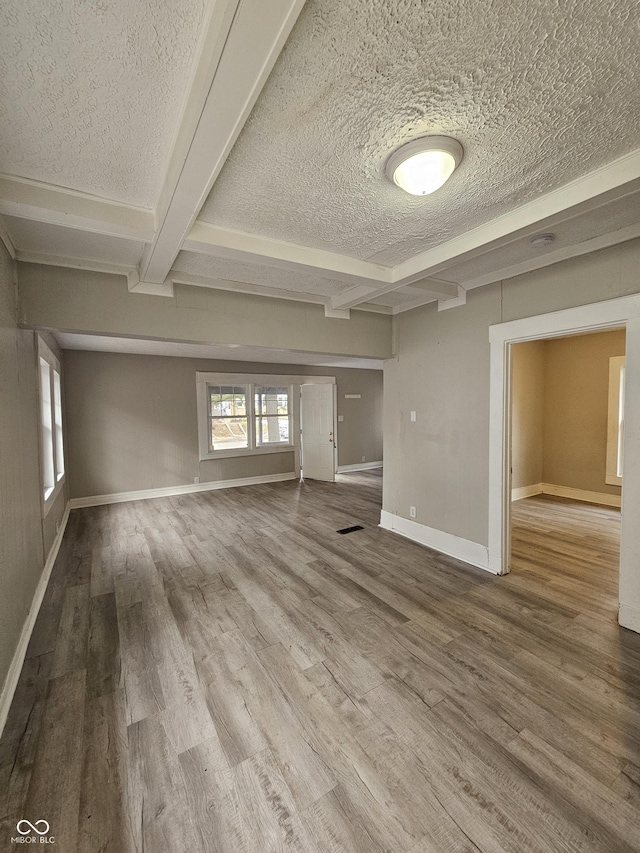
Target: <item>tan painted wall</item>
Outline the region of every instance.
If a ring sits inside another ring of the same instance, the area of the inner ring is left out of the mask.
[[[391,316],[371,312],[353,311],[350,320],[325,318],[323,306],[269,298],[254,297],[236,293],[176,284],[174,299],[127,292],[127,281],[123,276],[46,266],[20,263],[18,267],[20,291],[20,321],[22,326],[205,343],[235,344],[337,354],[387,358],[391,356]]]
[[[514,345],[512,349],[512,488],[516,489],[543,482],[543,447],[545,372],[545,341],[532,341]]]
[[[513,346],[512,445],[512,488],[516,488],[542,483],[616,495],[620,495],[621,488],[605,483],[609,357],[625,354],[625,330],[522,343]]]
[[[35,333],[18,329],[16,323],[15,266],[0,241],[0,688],[4,683],[32,602],[48,551],[55,536],[55,526],[64,513],[66,494],[63,489],[43,524],[41,512]]]
[[[549,340],[545,342],[543,466],[542,482],[609,494],[620,495],[621,487],[605,484],[607,431],[609,358],[625,354],[625,331],[619,330],[610,332]]]
[[[338,426],[338,465],[359,463],[363,454],[370,461],[382,460],[381,410],[382,406],[382,371],[309,367],[91,352],[69,350],[64,353],[70,481],[71,497],[81,497],[191,484],[197,475],[204,482],[289,472],[294,471],[294,453],[281,453],[199,461],[196,407],[196,371],[325,375],[336,375],[338,387],[338,412],[346,418]],[[344,400],[344,393],[361,393],[361,400]]]
[[[468,293],[467,305],[441,312],[431,305],[395,316],[394,325],[397,359],[385,363],[384,430],[384,509],[408,518],[410,504],[417,507],[417,522],[484,545],[488,543],[489,427],[489,325],[513,319],[604,300],[640,291],[640,241],[636,240]],[[416,424],[408,422],[411,409],[419,413]]]

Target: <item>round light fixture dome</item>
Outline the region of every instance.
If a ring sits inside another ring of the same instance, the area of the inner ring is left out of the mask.
[[[413,140],[392,153],[387,162],[386,169],[387,174],[395,184],[410,194],[418,196],[428,195],[441,187],[449,178],[463,158],[463,148],[457,140],[448,137],[432,136]]]

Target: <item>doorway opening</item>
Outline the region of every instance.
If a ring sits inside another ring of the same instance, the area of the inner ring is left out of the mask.
[[[525,576],[532,573],[545,578],[553,588],[576,591],[580,595],[593,594],[593,608],[617,606],[622,475],[622,442],[624,426],[624,372],[626,333],[624,328],[530,340],[511,344],[510,449],[511,498],[509,567]]]
[[[640,577],[636,569],[640,561],[640,527],[637,523],[635,507],[640,503],[640,294],[629,296],[501,323],[490,327],[491,358],[490,379],[489,527],[488,532],[489,569],[497,574],[505,574],[510,571],[511,535],[511,392],[511,369],[513,345],[525,341],[622,328],[626,328],[626,376],[624,404],[624,446],[623,461],[624,497],[621,513],[618,620],[619,624],[640,633]]]

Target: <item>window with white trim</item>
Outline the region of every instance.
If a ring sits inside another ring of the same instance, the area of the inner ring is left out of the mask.
[[[249,434],[247,412],[247,386],[235,386],[213,385],[207,384],[209,451],[213,452],[219,450],[249,447]]]
[[[38,337],[38,376],[42,485],[43,505],[47,508],[62,486],[65,474],[63,428],[63,417],[61,375],[60,363],[42,339]]]
[[[622,485],[622,462],[624,431],[625,356],[618,356],[609,358],[608,424],[607,433],[606,468],[605,483],[612,485]]]
[[[199,453],[201,459],[216,458],[292,450],[295,446],[293,407],[294,384],[286,381],[297,377],[277,376],[197,373]]]
[[[290,404],[291,393],[289,387],[281,386],[256,386],[254,390],[254,402],[256,446],[268,446],[290,444],[291,427]]]

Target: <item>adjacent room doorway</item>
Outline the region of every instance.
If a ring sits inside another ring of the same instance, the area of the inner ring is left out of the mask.
[[[550,591],[576,592],[591,599],[591,606],[609,614],[618,601],[622,441],[624,422],[624,387],[625,329],[615,329],[511,343],[511,437],[510,460],[511,487],[509,568],[521,575],[546,579]]]
[[[623,465],[624,499],[622,504],[619,585],[619,624],[640,632],[640,586],[637,570],[640,559],[640,529],[637,523],[637,506],[640,501],[640,295],[625,297],[498,324],[490,328],[491,355],[490,406],[489,536],[489,568],[497,574],[509,573],[512,486],[511,473],[511,412],[512,346],[518,342],[620,328],[626,328],[626,383],[624,405],[625,432]]]

